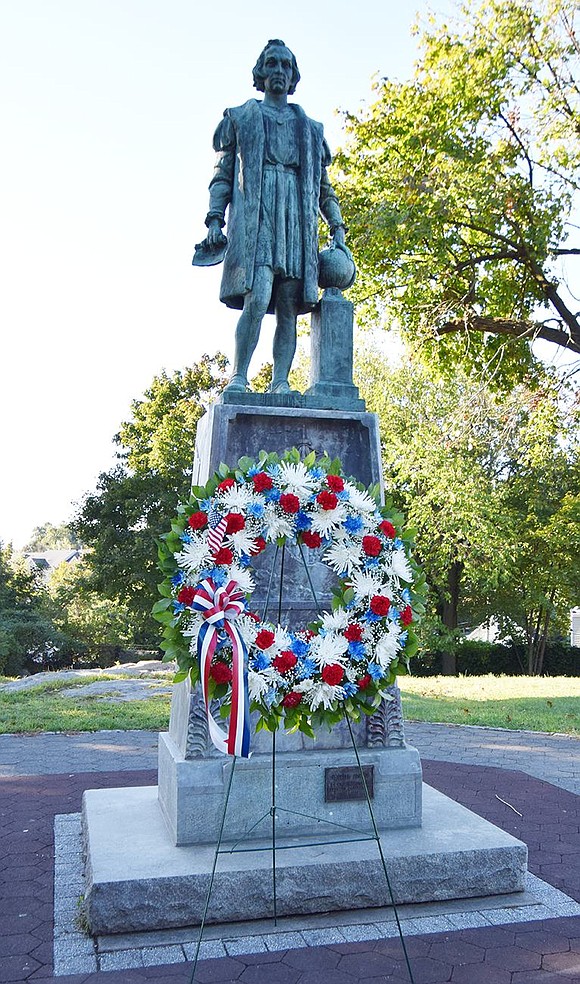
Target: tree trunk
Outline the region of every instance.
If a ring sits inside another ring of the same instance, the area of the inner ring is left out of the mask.
[[[447,590],[438,607],[438,612],[444,626],[451,630],[456,630],[458,626],[458,607],[460,595],[460,585],[463,566],[460,561],[454,561],[448,571],[447,578]],[[442,657],[442,675],[457,675],[457,661],[455,652],[443,652]]]

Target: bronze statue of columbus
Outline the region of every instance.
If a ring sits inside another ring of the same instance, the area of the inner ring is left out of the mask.
[[[288,102],[288,95],[293,94],[300,77],[295,57],[280,38],[268,41],[253,70],[254,87],[265,94],[263,100],[251,99],[239,107],[227,109],[213,137],[217,160],[210,186],[210,204],[206,219],[207,237],[196,249],[195,263],[204,264],[225,261],[219,299],[229,307],[243,310],[236,329],[233,373],[225,391],[242,392],[247,389],[249,364],[256,347],[265,313],[274,313],[276,320],[273,350],[272,393],[290,393],[288,376],[296,349],[296,316],[312,310],[318,299],[318,214],[328,223],[333,245],[344,249],[345,230],[339,204],[326,172],[331,159],[321,124],[309,118],[298,104]],[[227,239],[222,232],[228,207]]]

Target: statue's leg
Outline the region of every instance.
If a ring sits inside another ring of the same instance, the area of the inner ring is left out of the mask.
[[[294,279],[286,279],[281,282],[277,289],[275,305],[276,325],[273,347],[273,374],[272,383],[270,388],[272,393],[286,393],[291,392],[288,381],[288,377],[295,353],[297,340],[297,318],[302,292],[302,281]]]
[[[273,283],[273,272],[267,267],[256,267],[252,291],[245,296],[244,307],[236,328],[234,361],[233,372],[229,382],[225,388],[226,392],[238,392],[246,390],[248,381],[247,377],[249,365],[259,339],[261,324],[269,306]]]

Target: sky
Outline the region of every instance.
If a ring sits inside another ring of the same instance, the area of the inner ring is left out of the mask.
[[[21,548],[37,525],[67,521],[84,494],[94,490],[99,473],[114,464],[113,436],[153,378],[164,368],[170,373],[220,349],[231,357],[236,316],[218,302],[220,268],[191,268],[193,245],[204,238],[207,190],[213,167],[212,134],[225,108],[253,97],[251,68],[267,39],[280,36],[296,53],[302,77],[295,98],[313,118],[323,121],[331,148],[341,144],[341,109],[355,110],[371,96],[371,78],[375,73],[403,80],[411,75],[417,47],[410,31],[417,12],[449,13],[452,0],[405,0],[292,0],[276,9],[275,4],[171,0],[0,0],[0,122],[3,146],[0,187],[0,424],[0,540]],[[272,325],[266,322],[252,371],[270,356]]]

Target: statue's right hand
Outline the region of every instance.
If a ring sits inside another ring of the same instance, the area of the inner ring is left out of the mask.
[[[216,219],[212,219],[208,226],[208,231],[206,239],[207,243],[210,248],[216,248],[224,245],[228,241],[222,232],[220,221]]]

